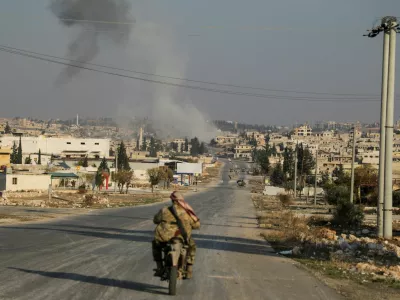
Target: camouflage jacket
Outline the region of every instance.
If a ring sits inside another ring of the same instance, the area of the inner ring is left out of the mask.
[[[168,207],[163,207],[154,217],[153,222],[157,225],[155,231],[155,239],[160,242],[166,242],[175,236],[182,237],[182,236],[179,232],[179,228],[177,224],[176,219],[170,211]],[[200,221],[194,222],[187,212],[181,207],[175,204],[174,206],[177,212],[178,216],[182,222],[189,239],[191,238],[192,229],[200,229]]]

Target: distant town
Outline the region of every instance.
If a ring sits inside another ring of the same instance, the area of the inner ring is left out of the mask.
[[[343,123],[330,121],[299,125],[281,126],[254,125],[222,120],[213,121],[217,135],[209,141],[202,141],[197,137],[159,137],[148,119],[139,120],[135,119],[125,121],[123,125],[119,125],[111,118],[87,119],[77,117],[70,120],[41,120],[29,118],[0,118],[0,164],[3,174],[0,181],[0,190],[14,190],[46,189],[52,178],[59,184],[72,188],[84,184],[91,185],[100,165],[106,163],[111,173],[123,168],[131,170],[136,181],[149,182],[149,169],[162,166],[170,166],[174,173],[174,182],[181,184],[191,184],[205,169],[199,165],[211,164],[216,157],[240,159],[253,163],[253,171],[270,175],[274,166],[289,164],[288,152],[300,145],[309,155],[312,161],[310,168],[304,167],[299,176],[308,176],[315,173],[314,162],[318,160],[316,174],[333,176],[338,169],[350,172],[352,159],[352,141],[354,133],[356,140],[355,167],[366,165],[377,170],[379,161],[379,124]],[[400,131],[395,131],[394,139],[393,170],[395,180],[400,179]],[[193,170],[185,170],[182,174],[177,167],[179,163],[194,164]],[[82,180],[82,173],[92,173],[88,180]],[[269,151],[263,161],[262,153],[267,147]],[[106,188],[114,187],[111,179]],[[64,179],[62,173],[68,174]]]

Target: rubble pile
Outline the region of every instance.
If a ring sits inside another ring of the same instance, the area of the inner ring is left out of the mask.
[[[299,235],[301,244],[288,251],[279,252],[283,255],[293,255],[315,259],[327,259],[351,263],[353,267],[348,271],[387,277],[400,281],[400,247],[395,243],[400,244],[397,237],[392,241],[367,237],[358,237],[353,234],[343,234],[337,235],[336,231],[326,228],[319,228],[314,230],[304,231]],[[365,229],[359,232],[362,234],[369,234],[369,230]]]

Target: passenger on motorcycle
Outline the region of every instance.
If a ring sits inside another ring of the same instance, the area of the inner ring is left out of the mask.
[[[181,237],[184,241],[184,238],[180,230],[176,219],[170,209],[174,207],[178,217],[180,220],[183,226],[187,236],[187,243],[189,247],[187,255],[187,273],[186,278],[192,278],[196,249],[196,245],[191,236],[192,230],[200,228],[200,219],[198,218],[189,204],[185,202],[183,196],[178,192],[174,191],[170,196],[173,204],[169,207],[165,207],[158,212],[154,217],[153,222],[157,225],[155,231],[155,236],[152,245],[153,258],[157,265],[157,268],[154,276],[161,276],[164,268],[162,257],[162,251],[168,241],[169,241],[174,237]]]

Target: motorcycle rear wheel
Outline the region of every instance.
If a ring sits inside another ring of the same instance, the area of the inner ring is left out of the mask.
[[[177,266],[172,266],[170,269],[169,287],[169,295],[176,295],[177,279]]]

